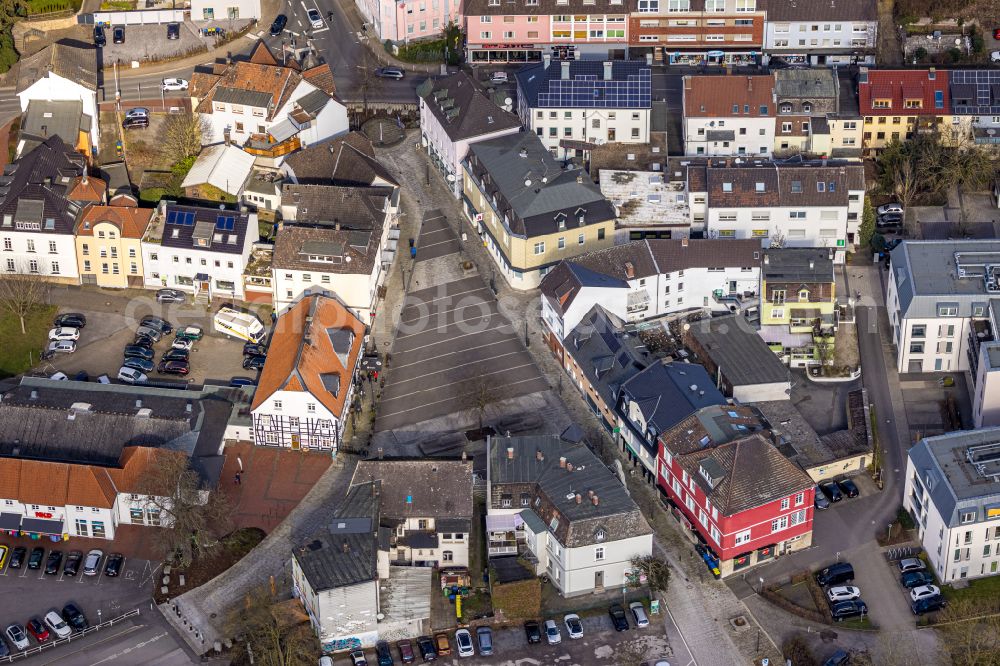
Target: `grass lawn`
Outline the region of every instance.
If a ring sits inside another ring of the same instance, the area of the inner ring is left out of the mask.
[[[23,373],[39,361],[39,353],[47,342],[47,334],[57,310],[56,306],[42,306],[26,319],[27,334],[22,334],[19,319],[5,311],[0,310],[0,339],[3,343],[0,347],[0,379]]]
[[[968,587],[961,589],[954,589],[949,586],[942,586],[942,595],[950,602],[968,599],[976,601],[988,601],[995,604],[1000,597],[1000,576],[988,576],[986,577],[968,581]]]

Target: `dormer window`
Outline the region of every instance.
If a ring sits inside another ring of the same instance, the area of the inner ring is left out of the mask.
[[[804,102],[806,103],[803,103],[802,108],[804,113],[810,113],[812,110],[812,104],[808,102]]]
[[[594,535],[595,540],[599,542],[603,542],[606,538],[606,532],[603,528],[599,528]]]
[[[784,114],[791,113],[792,111],[792,105],[788,103],[783,103],[780,108],[780,112]]]
[[[905,99],[904,102],[904,107],[908,109],[918,109],[922,108],[923,99]]]
[[[878,109],[887,109],[891,108],[891,99],[874,99],[871,107]]]

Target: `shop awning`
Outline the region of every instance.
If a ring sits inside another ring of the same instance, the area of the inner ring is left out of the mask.
[[[63,533],[63,521],[57,520],[30,518],[24,518],[20,527],[21,531],[48,535],[61,536]]]
[[[0,530],[17,530],[21,528],[22,515],[13,513],[0,513]]]

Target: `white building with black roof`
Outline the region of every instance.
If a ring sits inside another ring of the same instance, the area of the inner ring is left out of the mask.
[[[196,299],[210,301],[217,298],[243,300],[244,294],[243,272],[250,257],[253,244],[259,240],[257,213],[206,207],[184,206],[168,201],[162,201],[151,221],[142,242],[144,281],[147,288],[154,289],[166,287],[193,293]]]
[[[487,445],[487,521],[488,556],[495,557],[519,555],[533,563],[537,574],[545,574],[564,597],[601,592],[634,583],[635,575],[631,562],[633,557],[650,555],[652,551],[652,531],[639,509],[619,480],[582,442],[544,435],[536,436],[488,438]]]

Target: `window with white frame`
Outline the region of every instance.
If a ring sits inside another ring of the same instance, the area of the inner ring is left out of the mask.
[[[595,549],[595,561],[603,561],[605,558],[605,546],[596,546]]]
[[[751,539],[751,530],[747,529],[736,534],[735,539],[735,545],[741,545],[750,541]]]
[[[787,529],[788,525],[788,516],[782,516],[778,518],[771,521],[771,529],[773,533]]]

